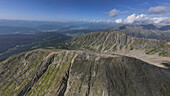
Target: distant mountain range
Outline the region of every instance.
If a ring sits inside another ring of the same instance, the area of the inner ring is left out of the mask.
[[[58,22],[40,21],[33,21],[15,20],[0,20],[0,35],[5,34],[34,34],[40,32],[56,32],[65,35],[73,37],[92,32],[106,32],[117,31],[124,32],[128,35],[137,37],[142,38],[147,38],[163,40],[170,40],[170,25],[163,26],[159,27],[159,28],[152,24],[144,25],[115,25],[112,23],[103,23],[85,22]]]
[[[170,30],[170,25],[165,25],[167,26],[164,26],[160,28],[159,29],[163,31]]]
[[[33,21],[17,20],[0,20],[0,35],[5,34],[31,34],[39,32],[45,32],[49,31],[47,32],[55,31],[59,33],[59,32],[62,33],[67,31],[78,30],[96,30],[111,26],[113,25],[110,23],[98,23],[82,22],[61,22],[39,21]]]
[[[159,28],[158,28],[152,24],[148,24],[150,25],[118,25],[106,28],[103,29],[104,33],[106,30],[106,32],[117,31],[123,32],[127,34],[128,35],[137,37],[142,38],[149,38],[153,39],[166,40],[170,40],[170,28],[167,26],[163,26]]]

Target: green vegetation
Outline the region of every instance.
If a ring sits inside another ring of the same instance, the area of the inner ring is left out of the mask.
[[[75,49],[74,47],[76,47],[76,49],[82,49],[93,51],[104,52],[110,52],[114,53],[115,52],[122,53],[122,51],[124,51],[123,53],[128,53],[133,50],[138,51],[136,50],[144,51],[146,55],[147,54],[155,54],[159,53],[159,56],[169,56],[167,50],[168,52],[168,49],[169,45],[167,41],[156,40],[152,39],[139,38],[127,36],[126,34],[119,32],[94,32],[92,33],[91,33],[79,36],[72,39],[68,41],[68,49],[70,48]],[[166,51],[161,51],[164,50]],[[120,51],[117,51],[118,50]]]
[[[130,50],[133,50],[134,49],[133,46],[130,46]]]
[[[107,44],[109,45],[106,45],[104,50],[108,50],[112,47],[110,46],[114,46],[111,44]]]
[[[170,62],[166,63],[166,64],[170,66]]]
[[[147,54],[153,54],[157,52],[157,48],[153,48],[155,49],[152,49],[148,51],[144,52]]]
[[[2,92],[3,95],[4,93],[4,96],[8,96],[12,94],[18,94],[25,86],[26,85],[28,84],[31,79],[32,81],[32,79],[36,73],[38,68],[42,61],[43,61],[44,57],[46,57],[48,53],[48,51],[43,50],[42,52],[42,49],[37,50],[31,51],[30,51],[26,53],[25,52],[18,55],[13,56],[9,58],[9,61],[11,62],[6,62],[6,63],[4,62],[5,65],[8,65],[7,69],[11,71],[8,72],[7,70],[6,74],[2,75],[3,78],[7,76],[9,76],[10,77],[5,80],[8,80],[2,83],[3,85],[0,86],[0,88]],[[16,82],[16,81],[19,77],[21,79],[19,80]],[[11,82],[6,82],[9,81]],[[11,60],[13,61],[10,61]],[[16,66],[13,66],[14,65]]]
[[[117,46],[116,45],[113,47],[113,51],[116,51],[117,50]]]
[[[164,57],[168,55],[168,52],[164,51],[163,51],[159,53],[159,56],[164,56]]]
[[[32,35],[27,34],[19,35],[20,34],[16,35],[8,35],[4,38],[0,37],[1,41],[0,39],[0,61],[2,61],[9,57],[9,56],[23,52],[32,50],[40,48],[46,48],[48,49],[50,47],[62,49],[61,48],[66,49],[65,48],[64,44],[62,44],[60,43],[66,40],[70,39],[70,37],[66,36],[53,32],[42,32],[44,33],[30,34]],[[62,47],[60,48],[58,47]],[[19,47],[16,47],[17,46]],[[9,50],[10,49],[12,50]],[[1,54],[2,53],[4,54]]]
[[[95,49],[88,47],[85,48],[91,51],[97,51]]]
[[[127,90],[126,87],[121,87],[121,90],[119,90],[119,86],[124,86],[124,84],[128,85],[128,90],[131,92],[136,92],[136,94],[142,92],[139,90],[144,90],[146,86],[137,81],[139,80],[143,83],[151,84],[151,88],[157,88],[156,90],[163,88],[160,92],[165,92],[165,96],[169,96],[168,89],[170,87],[164,87],[157,85],[157,81],[151,82],[147,81],[157,79],[160,85],[166,84],[164,82],[169,78],[162,71],[169,72],[169,71],[162,69],[161,71],[156,67],[131,57],[121,56],[100,55],[82,51],[65,51],[59,52],[61,50],[54,50],[40,49],[42,50],[37,50],[24,53],[14,57],[13,59],[8,59],[6,63],[4,63],[2,68],[8,64],[12,67],[7,66],[7,70],[12,70],[8,75],[8,71],[4,71],[5,74],[2,74],[2,78],[6,78],[0,80],[5,85],[1,85],[0,95],[5,96],[9,96],[18,95],[28,84],[31,88],[28,92],[27,96],[45,96],[47,95],[52,96],[56,95],[59,96],[58,93],[63,92],[69,92],[67,93],[63,93],[69,96],[74,93],[74,96],[84,96],[87,91],[89,86],[96,91],[90,91],[90,94],[95,94],[96,96],[107,95],[108,90],[104,90],[110,85],[109,87],[112,91],[116,88],[123,96],[127,94],[123,94],[124,90]],[[113,84],[110,80],[114,82],[116,87],[115,86],[113,89],[112,83]],[[146,90],[147,94],[150,94],[150,90]],[[134,72],[137,74],[125,74],[127,73],[131,73]],[[30,82],[33,82],[33,85],[30,86]],[[37,75],[37,80],[33,79]],[[159,77],[164,76],[164,78],[159,79]],[[145,81],[143,81],[143,78],[148,79]],[[170,62],[168,62],[167,65],[170,66]],[[52,52],[58,52],[60,53],[50,53]],[[128,76],[128,80],[126,80],[126,76]],[[114,93],[108,93],[112,95],[116,93]],[[68,90],[68,85],[71,90]],[[139,85],[136,87],[132,85]],[[15,64],[15,67],[11,66]],[[41,75],[37,74],[41,72]],[[19,77],[21,79],[15,79]],[[125,82],[123,84],[120,82]],[[26,95],[24,93],[21,95]],[[116,48],[116,44],[114,47]],[[102,92],[106,91],[106,93]],[[131,95],[126,95],[131,96]]]
[[[99,51],[101,51],[103,47],[103,45],[100,45],[100,46],[98,50]]]
[[[34,85],[32,89],[28,94],[28,96],[32,96],[33,95],[37,96],[38,95],[42,96],[46,93],[48,93],[48,90],[52,90],[56,87],[56,84],[60,84],[59,83],[62,79],[65,74],[65,73],[68,69],[74,56],[76,55],[72,53],[68,53],[68,55],[66,52],[61,55],[63,56],[57,56],[54,58],[58,58],[62,59],[60,61],[56,61],[56,63],[50,64],[47,70],[39,79]],[[53,93],[55,91],[51,92]],[[57,90],[56,88],[55,90]],[[37,91],[39,92],[36,92]]]
[[[124,47],[120,45],[120,50]]]
[[[170,62],[166,62],[168,63],[161,63],[166,66],[170,66]]]

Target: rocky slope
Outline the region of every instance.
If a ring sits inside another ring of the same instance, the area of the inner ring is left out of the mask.
[[[170,70],[157,67],[144,62],[135,58],[117,55],[111,55],[88,52],[82,51],[52,50],[48,50],[38,49],[40,50],[29,51],[31,52],[22,53],[16,56],[11,57],[4,61],[0,63],[0,95],[3,96],[170,96]]]
[[[164,60],[160,62],[164,62],[170,60],[170,42],[153,39],[148,39],[132,37],[125,34],[125,33],[115,31],[113,32],[97,32],[91,33],[76,37],[72,39],[65,43],[68,47],[70,49],[78,49],[89,50],[104,53],[115,54],[119,54],[123,55],[132,56],[143,60],[148,59],[145,57],[154,56],[150,58],[154,58],[161,58]]]

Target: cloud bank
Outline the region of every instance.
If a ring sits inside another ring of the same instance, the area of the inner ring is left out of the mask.
[[[110,17],[115,17],[120,11],[116,9],[114,9],[110,11],[109,14]]]
[[[167,8],[164,6],[158,6],[154,7],[150,7],[147,12],[150,14],[163,14],[168,12]]]
[[[138,23],[141,24],[158,24],[165,25],[170,24],[170,17],[149,17],[144,14],[136,15],[137,14],[133,14],[128,16],[124,19],[117,19],[116,18],[115,23],[128,24]]]

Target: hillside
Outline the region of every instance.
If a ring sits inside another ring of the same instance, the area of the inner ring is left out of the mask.
[[[66,36],[53,32],[41,32],[43,33],[29,34],[14,34],[4,35],[0,35],[0,61],[3,60],[9,56],[25,51],[26,51],[39,48],[45,48],[54,47],[58,46],[58,43],[61,42],[62,42],[69,39],[71,37]]]
[[[150,39],[138,38],[129,36],[124,33],[114,31],[116,32],[97,32],[91,33],[76,37],[72,39],[65,43],[68,47],[70,49],[77,49],[94,51],[104,53],[114,54],[118,54],[130,56],[135,57],[142,60],[146,61],[150,63],[159,63],[166,62],[170,60],[170,43],[166,41],[163,41],[154,39]],[[154,61],[157,60],[159,61]]]
[[[0,63],[0,95],[3,96],[64,96],[114,96],[112,95],[121,96],[170,96],[170,71],[167,69],[160,68],[149,64],[137,59],[129,57],[117,55],[112,55],[93,53],[82,51],[52,50],[48,50],[40,49],[24,53],[11,57],[4,61]]]

